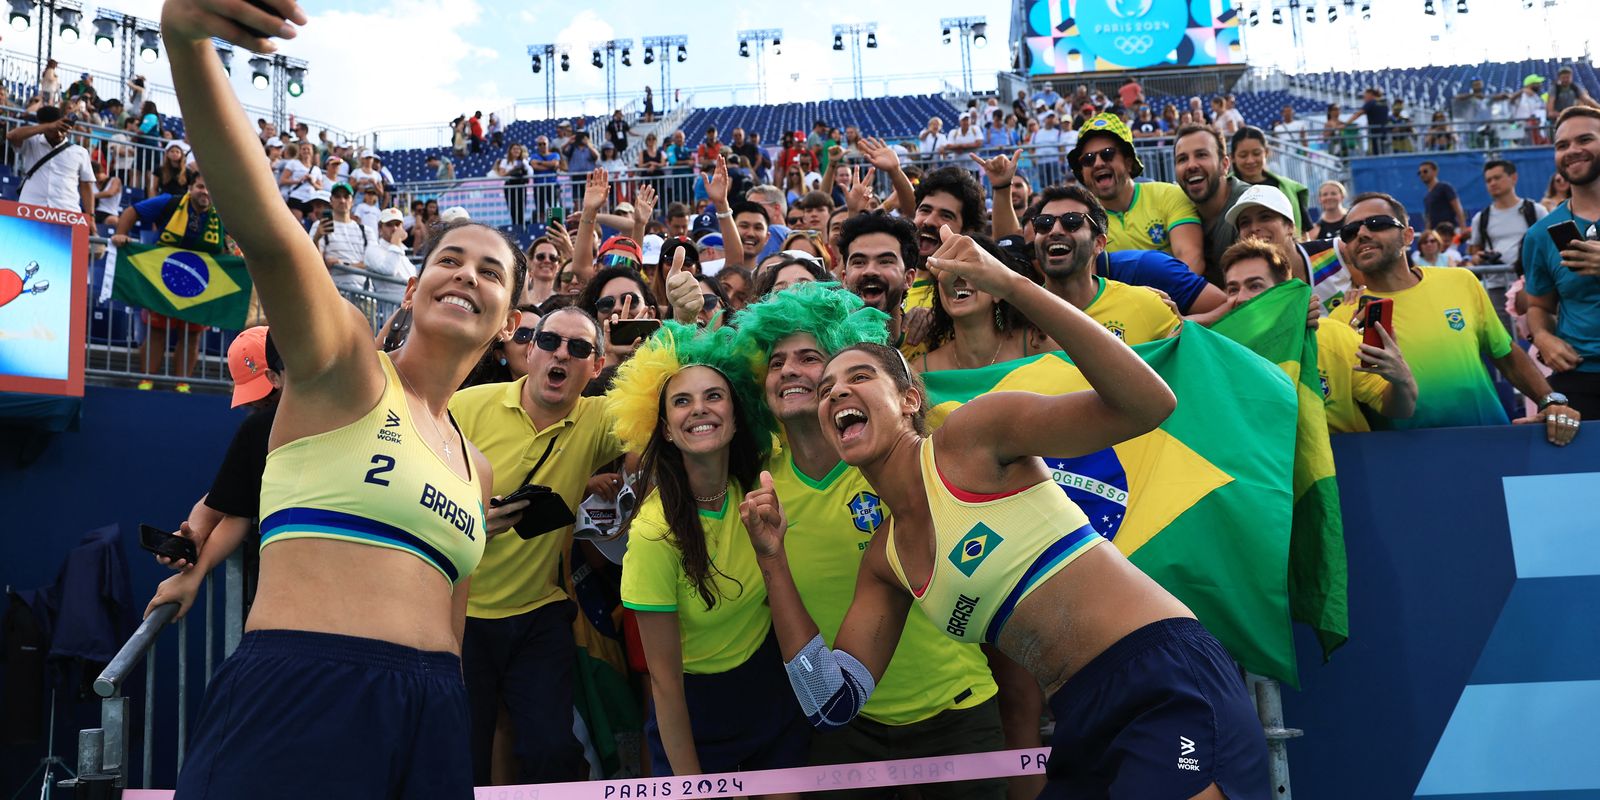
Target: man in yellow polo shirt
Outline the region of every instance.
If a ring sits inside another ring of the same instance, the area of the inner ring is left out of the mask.
[[[1406,419],[1415,412],[1418,386],[1398,346],[1383,332],[1385,347],[1381,349],[1364,344],[1361,335],[1345,324],[1324,319],[1316,328],[1319,371],[1329,433],[1361,432],[1372,429],[1360,405],[1388,419]],[[1220,258],[1227,293],[1234,308],[1290,278],[1290,266],[1279,244],[1256,238],[1244,238],[1228,248]],[[1363,360],[1372,366],[1360,365]]]
[[[1111,113],[1101,113],[1087,120],[1080,129],[1078,142],[1068,154],[1069,167],[1082,185],[1090,190],[1109,214],[1109,224],[1101,229],[1108,238],[1107,251],[1114,252],[1129,250],[1161,250],[1183,261],[1197,274],[1204,274],[1204,245],[1199,213],[1182,188],[1172,183],[1133,181],[1143,173],[1142,163],[1133,149],[1131,133],[1121,119]]]
[[[1042,192],[1038,214],[1033,217],[1035,258],[1047,289],[1086,313],[1130,346],[1169,337],[1179,329],[1183,320],[1156,292],[1099,276],[1093,266],[1106,247],[1106,213],[1094,195],[1077,185],[1046,187]],[[1053,343],[1044,343],[1044,349],[1057,349]]]
[[[872,536],[889,534],[887,510],[860,471],[842,462],[819,424],[817,386],[830,353],[861,340],[886,341],[885,325],[851,293],[822,284],[808,282],[774,294],[741,312],[736,324],[756,337],[770,353],[764,386],[767,402],[784,429],[785,446],[766,465],[790,521],[785,540],[798,591],[824,638],[831,645],[853,597],[857,574]],[[931,757],[1005,749],[995,685],[981,647],[950,640],[923,615],[910,614],[891,662],[862,711],[846,729],[817,734],[812,743],[812,763],[827,764],[874,760]],[[923,785],[916,792],[923,799],[1002,800],[1007,789],[1001,780]],[[830,791],[829,798],[874,798],[895,796],[893,789]]]
[[[589,775],[582,747],[573,734],[573,693],[575,650],[572,623],[577,609],[560,586],[558,567],[571,541],[571,526],[524,539],[515,532],[527,500],[485,509],[489,539],[482,561],[472,574],[462,658],[470,705],[475,785],[489,785],[492,746],[499,707],[504,703],[515,727],[514,750],[520,765],[519,784],[582,780]],[[464,436],[486,455],[494,470],[493,494],[497,500],[528,484],[548,486],[571,508],[577,508],[593,472],[622,454],[600,397],[582,398],[583,387],[601,370],[600,325],[581,309],[565,308],[545,316],[531,334],[527,375],[513,382],[488,384],[463,390],[453,397],[449,407]]]

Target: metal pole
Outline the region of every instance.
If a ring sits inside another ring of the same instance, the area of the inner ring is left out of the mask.
[[[206,580],[205,585],[205,628],[204,632],[205,646],[205,667],[204,684],[209,687],[209,681],[214,671],[213,666],[215,620],[213,613],[213,598],[214,580]],[[377,149],[375,140],[372,148]]]
[[[178,707],[177,770],[181,772],[184,760],[187,728],[187,667],[188,655],[187,640],[188,618],[186,615],[178,624],[178,636],[179,648],[177,657],[178,669]]]
[[[224,565],[226,580],[224,594],[225,600],[224,617],[225,621],[224,634],[224,657],[231,655],[239,645],[242,637],[243,617],[244,574],[242,552],[238,548],[226,558]]]
[[[155,687],[156,648],[152,645],[147,652],[145,661],[146,679],[144,703],[142,771],[142,788],[150,789],[153,754],[152,746],[155,709],[154,699]]]
[[[1256,695],[1258,713],[1269,747],[1269,771],[1273,796],[1282,800],[1292,800],[1286,746],[1287,739],[1303,736],[1303,730],[1284,727],[1280,687],[1277,681],[1257,676]]]

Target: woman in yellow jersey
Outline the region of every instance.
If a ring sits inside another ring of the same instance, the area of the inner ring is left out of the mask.
[[[767,474],[741,505],[741,514],[756,549],[791,683],[813,723],[823,728],[844,724],[863,704],[893,653],[910,606],[915,602],[946,635],[965,641],[989,641],[1029,671],[1051,697],[1056,724],[1044,798],[1264,798],[1269,796],[1265,741],[1236,666],[1187,608],[1105,543],[1049,477],[1039,456],[1071,457],[1095,452],[1154,429],[1175,407],[1172,392],[1139,357],[1088,316],[996,261],[970,239],[944,230],[942,244],[927,263],[936,275],[949,272],[1015,307],[1064,348],[1095,390],[1052,396],[1007,391],[980,397],[954,412],[936,434],[928,436],[923,418],[925,395],[904,360],[892,349],[866,344],[844,349],[831,359],[819,387],[819,418],[845,461],[861,470],[890,511],[891,535],[874,538],[860,571],[855,596],[831,650],[825,646],[795,589],[782,542],[786,521]]]
[[[276,192],[250,123],[233,95],[210,36],[269,53],[276,45],[256,30],[289,38],[306,18],[292,0],[170,0],[163,9],[163,33],[190,139],[214,186],[213,198],[242,249],[288,372],[262,481],[262,535],[259,588],[243,640],[214,678],[177,788],[179,798],[472,798],[467,705],[459,658],[468,577],[484,551],[483,505],[490,482],[488,462],[463,439],[446,410],[451,395],[492,341],[511,335],[517,318],[511,302],[527,271],[523,253],[496,229],[470,224],[445,225],[430,236],[421,273],[407,287],[404,303],[413,311],[413,327],[405,346],[390,356],[375,351],[368,321],[336,291],[322,259]]]
[[[642,467],[655,487],[628,526],[629,546],[623,561],[622,602],[635,616],[649,671],[652,701],[646,732],[655,776],[799,766],[806,761],[810,732],[787,686],[755,555],[734,511],[770,452],[774,425],[753,376],[762,356],[730,327],[700,330],[670,321],[624,363],[607,398],[617,437],[628,451],[643,453]]]

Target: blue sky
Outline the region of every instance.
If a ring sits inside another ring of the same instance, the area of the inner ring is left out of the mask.
[[[659,65],[643,66],[639,39],[647,35],[688,35],[689,60],[672,66],[673,85],[681,88],[755,82],[755,62],[737,57],[737,30],[781,27],[785,32],[782,56],[766,51],[766,82],[769,102],[828,98],[827,80],[836,80],[832,96],[849,96],[850,53],[831,50],[831,24],[876,21],[880,47],[862,54],[868,94],[930,92],[940,87],[938,78],[884,80],[882,76],[943,72],[951,82],[959,81],[959,48],[940,44],[939,19],[944,16],[986,16],[992,29],[989,47],[972,50],[975,87],[993,89],[995,71],[1007,67],[1010,4],[1004,0],[938,0],[870,5],[854,0],[749,1],[740,3],[666,4],[599,0],[584,7],[547,0],[397,0],[383,5],[353,0],[306,1],[312,21],[282,52],[310,61],[306,95],[290,101],[290,110],[354,130],[393,125],[441,123],[462,112],[505,110],[520,98],[522,117],[543,117],[544,75],[532,75],[524,48],[531,43],[556,42],[574,45],[571,72],[556,72],[558,96],[602,93],[604,73],[589,65],[589,41],[634,38],[633,67],[618,69],[618,94],[625,99],[637,97],[646,83],[659,87]],[[1584,52],[1596,0],[1535,0],[1536,10],[1523,10],[1523,0],[1469,0],[1471,14],[1453,15],[1454,0],[1437,0],[1444,14],[1423,16],[1421,0],[1372,0],[1373,21],[1345,12],[1338,22],[1305,26],[1307,68],[1373,68]],[[1245,10],[1261,9],[1263,24],[1246,30],[1246,49],[1252,63],[1295,68],[1298,61],[1288,27],[1266,23],[1273,0],[1245,0]],[[58,58],[116,71],[116,54],[102,55],[86,43],[57,47]],[[160,0],[117,0],[109,6],[152,19],[159,15]],[[243,65],[235,69],[239,94],[248,104],[269,105],[270,97],[249,87]],[[3,46],[32,52],[34,36],[6,31]],[[729,103],[728,94],[700,94],[698,106]],[[168,82],[164,60],[146,69],[153,81]],[[586,111],[602,112],[604,103],[591,100]],[[1321,9],[1331,0],[1305,0]],[[739,101],[754,102],[753,91]],[[566,103],[560,113],[578,110]]]

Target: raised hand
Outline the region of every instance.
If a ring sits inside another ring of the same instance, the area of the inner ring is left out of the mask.
[[[716,161],[711,178],[707,185],[707,196],[719,210],[726,207],[730,184],[726,161],[724,157],[719,156]]]
[[[605,205],[609,196],[610,182],[607,172],[602,168],[596,167],[590,173],[586,181],[585,192],[583,200],[583,210],[586,217],[592,219]]]
[[[905,341],[907,345],[913,347],[923,344],[931,328],[933,317],[932,308],[925,306],[916,306],[905,311],[902,327],[905,332]]]
[[[891,172],[900,167],[899,155],[881,139],[865,137],[857,141],[857,149],[867,160],[870,165],[880,171]]]
[[[161,17],[163,36],[174,42],[202,40],[215,37],[256,52],[275,53],[278,47],[272,38],[294,38],[298,32],[292,25],[304,25],[309,20],[294,0],[258,0],[254,2],[238,2],[234,0],[170,0],[163,5]]]
[[[759,487],[746,494],[739,508],[740,517],[751,540],[752,545],[758,557],[773,557],[782,552],[787,523],[783,509],[775,490],[770,472],[762,471]]]
[[[944,272],[964,279],[975,288],[1003,300],[1010,298],[1015,284],[1013,280],[1019,276],[977,245],[970,237],[952,232],[947,224],[940,228],[942,243],[927,260],[926,265],[937,281]]]
[[[657,198],[657,194],[653,185],[646,183],[639,188],[635,195],[633,205],[633,218],[636,224],[647,224],[652,217]]]
[[[553,220],[546,228],[545,235],[550,238],[563,262],[570,262],[573,256],[573,245],[571,236],[564,223],[559,220]]]
[[[687,324],[696,320],[704,305],[704,300],[697,277],[685,267],[686,247],[679,247],[674,250],[673,258],[666,279],[666,293],[676,319]]]
[[[846,202],[849,215],[853,216],[871,210],[874,204],[873,187],[873,182],[876,175],[876,167],[869,166],[864,176],[860,175],[856,167],[850,167],[852,179],[850,188],[846,193]]]
[[[1019,148],[1012,157],[1002,153],[989,159],[984,159],[976,153],[969,154],[971,158],[983,168],[993,188],[1005,187],[1009,188],[1011,181],[1015,174],[1023,151]]]

